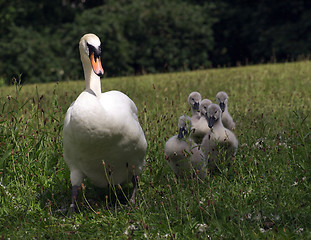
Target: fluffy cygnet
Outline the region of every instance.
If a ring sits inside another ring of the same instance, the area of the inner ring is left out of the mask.
[[[201,100],[201,96],[199,92],[191,92],[189,96],[188,97],[188,103],[190,104],[192,112],[192,114],[191,118],[192,124],[200,119],[200,113],[199,108]]]
[[[217,104],[211,104],[208,108],[205,116],[209,126],[210,130],[204,137],[201,145],[204,155],[205,159],[207,159],[208,163],[208,168],[210,171],[214,171],[218,163],[224,162],[229,163],[230,159],[235,156],[238,146],[238,141],[236,137],[233,132],[223,126],[222,119],[222,112],[220,108]]]
[[[222,111],[222,119],[223,125],[227,128],[231,130],[235,130],[235,124],[231,116],[228,111],[228,100],[229,98],[226,92],[220,91],[222,92],[218,92],[216,96],[216,100],[220,107]]]
[[[191,134],[191,138],[193,139],[195,143],[200,144],[202,141],[204,136],[208,133],[209,129],[205,116],[209,105],[212,104],[212,101],[208,99],[203,99],[200,104],[199,111],[200,109],[200,118],[196,121],[192,122]]]
[[[206,175],[206,166],[204,161],[202,152],[198,145],[196,144],[188,137],[191,126],[191,121],[190,117],[181,116],[178,122],[179,134],[172,137],[166,142],[165,147],[165,151],[166,159],[169,165],[174,172],[178,177],[191,177],[194,169],[200,178],[204,178]]]

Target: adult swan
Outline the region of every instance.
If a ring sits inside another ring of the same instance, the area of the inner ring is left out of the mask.
[[[137,109],[133,101],[126,95],[118,91],[112,91],[101,93],[101,85],[100,78],[104,72],[102,67],[100,58],[101,52],[101,44],[99,38],[93,34],[86,34],[81,39],[79,45],[79,49],[85,77],[85,89],[71,105],[67,111],[64,122],[63,137],[64,159],[70,170],[70,177],[72,185],[72,203],[70,206],[72,213],[76,208],[76,200],[82,183],[85,177],[89,178],[97,187],[106,187],[110,185],[115,185],[132,181],[134,186],[133,193],[130,199],[131,203],[135,203],[138,178],[145,164],[144,160],[147,144],[143,131],[139,123],[137,115]]]

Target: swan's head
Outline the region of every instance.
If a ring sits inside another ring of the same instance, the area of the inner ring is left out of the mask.
[[[221,117],[222,111],[218,105],[216,104],[210,104],[207,109],[206,118],[207,119],[209,128],[212,128],[215,124],[216,122],[220,120],[221,122]]]
[[[199,110],[200,109],[201,116],[205,116],[207,112],[207,109],[210,104],[212,104],[212,101],[208,99],[203,99],[200,104]]]
[[[188,101],[192,108],[193,109],[198,111],[199,109],[200,102],[201,100],[201,96],[199,92],[194,92],[190,93],[190,94],[188,98]]]
[[[229,98],[226,92],[220,91],[222,92],[218,92],[216,96],[216,100],[220,107],[222,111],[223,112],[224,112],[228,102],[228,98]]]
[[[179,117],[178,124],[179,131],[178,138],[180,139],[184,138],[184,137],[189,135],[191,127],[191,118],[188,116],[181,115],[183,116]]]
[[[101,62],[101,43],[99,38],[94,34],[85,34],[81,39],[79,43],[79,47],[81,59],[82,62],[85,63],[89,62],[95,74],[101,77],[104,73]]]

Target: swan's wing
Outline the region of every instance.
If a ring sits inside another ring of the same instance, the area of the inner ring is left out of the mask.
[[[137,116],[138,115],[138,111],[136,106],[134,102],[128,97],[130,108],[133,114],[135,114]]]
[[[64,129],[67,127],[70,121],[71,114],[72,108],[75,103],[75,102],[76,101],[72,102],[66,113],[64,121]]]
[[[114,91],[110,91],[103,93],[102,94],[100,100],[101,104],[107,112],[108,112],[112,114],[119,114],[117,115],[129,114],[133,115],[136,120],[138,121],[138,112],[137,108],[135,104],[128,96],[123,93],[119,91],[116,91],[112,90]]]
[[[138,121],[138,111],[136,106],[134,102],[128,97],[129,108],[130,108],[134,118]]]

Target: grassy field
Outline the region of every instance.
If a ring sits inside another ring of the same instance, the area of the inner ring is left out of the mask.
[[[121,188],[97,189],[86,179],[80,196],[79,211],[71,217],[68,211],[71,199],[71,187],[68,169],[62,157],[62,129],[65,112],[71,103],[84,88],[84,81],[5,87],[1,87],[0,130],[0,239],[69,239],[219,239],[311,239],[311,123],[310,119],[311,101],[311,61],[303,62],[196,71],[191,72],[102,79],[103,92],[113,89],[122,91],[132,98],[137,105],[140,121],[145,133],[148,144],[145,169],[142,175],[136,206],[130,206],[125,199],[130,194],[131,185]],[[191,114],[187,99],[190,91],[199,91],[203,97],[215,101],[215,95],[221,89],[229,94],[229,111],[237,124],[235,133],[239,141],[237,156],[230,169],[222,168],[220,174],[208,176],[203,183],[194,179],[184,180],[176,179],[165,160],[163,151],[166,140],[177,133],[178,116]]]

